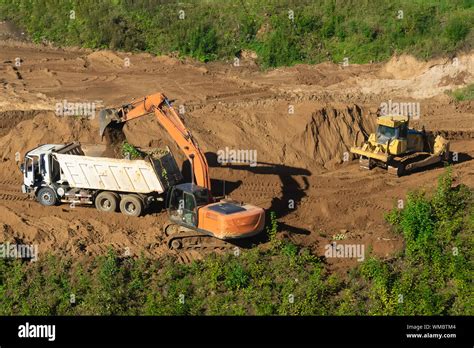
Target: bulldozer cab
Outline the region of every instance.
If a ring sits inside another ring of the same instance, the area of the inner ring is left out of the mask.
[[[208,205],[210,201],[210,193],[208,189],[189,183],[174,186],[169,192],[167,200],[167,207],[170,220],[178,224],[193,227],[198,227],[198,207]]]
[[[400,139],[404,140],[407,139],[408,129],[408,120],[406,117],[394,116],[383,116],[379,117],[377,122],[378,124],[376,135],[376,139],[378,144],[386,144],[396,139]]]

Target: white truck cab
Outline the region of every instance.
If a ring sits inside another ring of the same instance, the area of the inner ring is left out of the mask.
[[[28,193],[30,189],[34,189],[43,184],[50,185],[54,179],[60,179],[56,177],[59,172],[59,168],[53,168],[52,155],[53,151],[58,153],[62,150],[64,151],[71,144],[45,144],[47,145],[42,145],[30,151],[25,154],[24,161],[20,167],[23,173],[24,182],[22,186],[22,190],[24,193]]]

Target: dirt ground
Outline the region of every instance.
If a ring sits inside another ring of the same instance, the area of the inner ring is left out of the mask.
[[[464,54],[455,58],[421,62],[409,56],[394,57],[387,63],[345,66],[329,63],[312,66],[300,65],[260,72],[251,60],[242,60],[237,67],[232,62],[204,64],[170,57],[68,48],[64,49],[30,43],[20,37],[3,23],[0,27],[0,126],[0,240],[39,244],[39,251],[69,255],[94,255],[103,253],[111,246],[120,252],[158,257],[169,252],[161,243],[166,213],[157,207],[148,215],[137,218],[101,213],[91,207],[71,207],[66,204],[53,207],[44,207],[24,197],[20,190],[22,176],[15,162],[15,152],[22,154],[40,144],[78,140],[85,144],[103,144],[98,133],[97,117],[70,117],[55,115],[56,104],[66,102],[94,103],[98,113],[101,108],[116,106],[155,92],[162,92],[170,98],[208,156],[215,195],[226,194],[235,199],[255,204],[276,213],[280,224],[281,236],[308,247],[317,255],[324,256],[324,246],[338,238],[340,243],[361,244],[380,257],[389,258],[404,247],[401,238],[390,230],[382,216],[411,190],[433,187],[444,168],[440,166],[399,178],[390,176],[382,170],[362,171],[356,160],[344,158],[351,145],[358,144],[373,130],[378,109],[383,102],[420,102],[420,118],[412,125],[443,133],[451,139],[451,150],[459,153],[459,161],[453,166],[456,182],[474,186],[474,102],[453,102],[444,92],[474,82],[474,53]],[[128,141],[137,146],[169,145],[180,162],[184,159],[177,148],[152,115],[129,123],[123,128]],[[216,152],[225,148],[257,150],[258,166],[239,165],[219,166],[216,161]],[[344,271],[358,262],[354,259],[327,259],[330,268]],[[202,256],[194,251],[178,255],[184,263]],[[259,239],[256,247],[265,247],[265,240]]]

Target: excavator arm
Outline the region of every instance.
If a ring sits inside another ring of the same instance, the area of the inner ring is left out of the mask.
[[[106,109],[101,111],[99,115],[100,131],[102,137],[106,128],[112,123],[122,123],[153,113],[161,125],[168,133],[184,153],[190,162],[196,184],[209,190],[210,193],[211,186],[207,160],[204,155],[195,139],[183,123],[183,121],[170,104],[166,96],[160,93],[156,93],[122,106],[121,108],[115,109]]]

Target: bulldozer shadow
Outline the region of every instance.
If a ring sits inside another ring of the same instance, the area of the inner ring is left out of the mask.
[[[466,153],[456,152],[450,154],[450,158],[449,162],[439,162],[425,167],[417,168],[414,169],[409,172],[404,174],[403,176],[409,176],[413,174],[420,173],[431,170],[445,167],[449,165],[456,167],[458,165],[465,162],[471,161],[473,158],[472,156]]]

